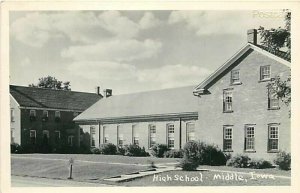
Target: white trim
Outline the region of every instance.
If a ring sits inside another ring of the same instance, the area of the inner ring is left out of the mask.
[[[30,109],[35,110],[44,110],[53,111],[57,111],[72,112],[78,112],[82,113],[83,111],[76,110],[62,109],[48,108],[33,107],[29,107],[19,106],[20,109],[28,109],[32,110]]]
[[[9,94],[12,98],[17,104],[20,109],[20,105],[17,101],[13,96],[11,93]]]

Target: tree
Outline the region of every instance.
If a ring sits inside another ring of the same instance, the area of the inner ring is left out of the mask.
[[[291,12],[287,10],[283,10],[285,11],[285,28],[278,27],[277,29],[271,28],[273,29],[268,30],[261,26],[259,27],[258,31],[261,37],[262,41],[262,46],[263,46],[270,52],[276,55],[281,48],[286,47],[287,49],[286,53],[287,58],[291,59],[291,31],[290,33],[291,27]],[[287,105],[290,105],[291,101],[291,76],[290,76],[285,80],[281,80],[280,76],[276,76],[267,86],[268,90],[275,94],[276,97],[282,101]]]
[[[49,89],[64,90],[71,90],[71,86],[69,81],[63,82],[58,80],[54,77],[50,76],[45,77],[39,78],[39,82],[36,85],[32,83],[33,84],[29,84],[29,87],[45,88]]]

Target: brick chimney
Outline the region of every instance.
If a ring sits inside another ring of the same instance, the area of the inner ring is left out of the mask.
[[[105,89],[103,90],[104,98],[108,98],[108,97],[112,96],[112,89]]]
[[[101,95],[100,90],[100,86],[97,86],[96,89],[96,93],[97,95]]]
[[[247,32],[247,42],[252,44],[257,45],[257,30],[255,29],[249,29]]]

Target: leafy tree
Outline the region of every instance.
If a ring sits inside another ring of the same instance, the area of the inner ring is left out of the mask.
[[[63,82],[58,80],[54,77],[50,76],[45,77],[39,78],[39,82],[37,84],[33,84],[33,83],[29,85],[29,87],[46,88],[50,89],[63,90],[71,90],[71,86],[69,81]]]

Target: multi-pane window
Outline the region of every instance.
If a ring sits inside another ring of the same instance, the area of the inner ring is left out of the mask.
[[[30,130],[30,142],[31,144],[35,144],[36,142],[36,130]]]
[[[43,130],[43,138],[49,139],[49,131],[47,130]]]
[[[268,142],[268,150],[271,151],[277,151],[279,148],[278,142],[279,138],[279,128],[277,124],[272,124],[274,125],[269,125]]]
[[[240,82],[240,77],[239,70],[232,70],[231,73],[231,84],[241,83]]]
[[[150,148],[156,144],[156,126],[152,124],[150,124],[149,127],[149,148]]]
[[[187,123],[186,126],[186,141],[190,141],[195,140],[195,124],[193,123]]]
[[[15,138],[14,133],[15,129],[13,128],[11,128],[11,143],[14,143],[15,142]]]
[[[224,90],[223,93],[223,110],[224,112],[228,112],[232,111],[232,90]]]
[[[223,137],[224,135],[223,144],[223,150],[226,151],[231,151],[232,149],[232,127],[230,126],[224,126],[223,131]]]
[[[121,129],[121,127],[119,124],[117,127],[117,134],[118,140],[117,138],[118,141],[117,142],[118,146],[122,147],[124,143],[123,136]]]
[[[30,116],[32,117],[36,117],[36,110],[30,110]]]
[[[60,116],[60,111],[55,111],[55,118],[60,118],[61,114]]]
[[[278,109],[279,107],[279,100],[275,93],[270,91],[269,90],[268,99],[268,108],[271,109]]]
[[[103,126],[103,142],[104,144],[109,143],[109,138],[108,134],[106,130],[107,127],[105,126]]]
[[[245,128],[245,150],[247,151],[251,151],[255,150],[255,129],[254,125],[246,125]]]
[[[261,66],[260,69],[260,80],[266,80],[270,79],[271,75],[271,70],[270,65],[265,65],[267,66]]]
[[[91,147],[95,147],[95,143],[96,139],[95,138],[96,134],[96,130],[94,126],[91,126],[90,129]]]
[[[14,109],[12,107],[10,111],[11,115],[11,122],[14,122],[15,120],[14,113]]]
[[[132,125],[132,141],[133,139],[132,143],[135,145],[139,145],[139,137],[137,131],[137,124],[133,124],[135,125]]]
[[[167,144],[169,148],[174,148],[174,124],[168,124],[167,127]]]
[[[58,143],[60,139],[60,131],[56,130],[55,133],[55,143]]]
[[[48,117],[48,112],[49,111],[45,110],[43,112],[43,117]]]
[[[68,140],[68,145],[71,146],[73,146],[73,140],[74,136],[70,135],[69,137],[68,135],[68,139],[67,142]]]

